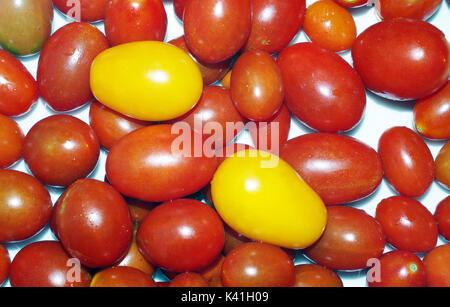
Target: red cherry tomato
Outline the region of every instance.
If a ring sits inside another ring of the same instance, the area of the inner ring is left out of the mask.
[[[57,209],[56,216],[56,226],[58,235],[66,251],[73,257],[80,259],[81,263],[92,268],[111,266],[126,255],[132,239],[132,225],[129,211],[125,201],[120,194],[107,184],[96,180],[87,179],[78,181],[69,187],[62,197],[60,205]]]
[[[38,100],[38,89],[36,81],[21,62],[8,52],[0,49],[0,80],[2,80],[0,83],[0,113],[9,116],[15,116],[20,115],[28,111],[33,103]]]
[[[197,272],[208,282],[215,278],[221,274],[222,266],[225,258],[221,253],[211,264]]]
[[[109,0],[79,0],[80,10],[80,21],[87,22],[94,22],[99,21],[104,19],[106,8]],[[58,10],[67,15],[70,14],[70,17],[74,18],[78,17],[73,13],[74,6],[73,2],[66,0],[53,0],[53,3]]]
[[[305,0],[298,0],[294,1],[288,0],[251,0],[253,15],[250,36],[244,48],[245,51],[252,50],[261,50],[272,54],[277,53],[284,49],[293,39],[300,30],[304,20],[306,5]]]
[[[380,224],[372,217],[361,210],[350,207],[338,206],[328,207],[328,219],[327,226],[320,240],[307,250],[305,254],[311,259],[317,263],[334,270],[359,270],[368,267],[368,260],[372,258],[379,258],[383,253],[385,246],[385,238]]]
[[[98,140],[93,130],[85,123],[77,118],[66,115],[55,115],[45,118],[34,125],[25,138],[24,147],[24,159],[34,176],[46,184],[54,186],[68,186],[79,179],[85,178],[95,167],[99,158],[100,146]]]
[[[137,236],[138,245],[141,251],[150,262],[166,270],[176,272],[196,271],[208,265],[214,261],[220,253],[224,244],[224,231],[222,221],[215,211],[205,204],[195,200],[185,199],[181,199],[175,201],[162,204],[151,211],[140,227]]]
[[[156,206],[156,203],[151,203],[138,200],[134,199],[126,199],[132,220],[133,223],[139,224],[143,222],[143,221],[151,210]]]
[[[112,46],[131,42],[152,40],[153,41],[164,41],[167,27],[167,16],[163,4],[161,0],[113,0],[110,1],[105,14],[105,32],[109,41]]]
[[[427,277],[427,285],[430,287],[450,287],[450,244],[437,247],[431,251],[425,256],[424,261]]]
[[[106,269],[97,273],[92,280],[91,287],[154,287],[158,286],[150,276],[139,270],[131,267],[121,266]]]
[[[246,42],[250,33],[251,23],[251,0],[191,0],[186,3],[184,15],[184,29],[187,45],[194,55],[201,60],[207,63],[216,63],[221,62],[230,58],[237,53]]]
[[[380,185],[383,175],[380,159],[374,149],[350,137],[334,134],[317,133],[305,135],[290,140],[280,149],[280,157],[291,165],[299,174],[320,196],[326,205],[333,205],[342,204],[358,200],[369,195]]]
[[[450,189],[450,141],[448,141],[442,148],[436,158],[435,165],[435,176],[437,181],[445,187],[445,188]]]
[[[183,17],[186,4],[188,0],[173,0],[173,4],[175,13],[180,20],[183,20]]]
[[[20,172],[12,170],[0,170],[0,242],[8,242],[21,241],[30,238],[42,229],[48,222],[51,216],[52,204],[50,196],[47,190],[40,182],[30,175]]]
[[[343,287],[343,283],[340,277],[334,272],[322,266],[313,264],[304,264],[302,265],[298,265],[295,267],[296,279],[294,287]]]
[[[222,278],[224,286],[229,287],[290,287],[294,285],[295,279],[295,270],[293,261],[281,248],[271,245],[263,243],[246,243],[232,250],[225,258],[222,268]]]
[[[350,8],[353,8],[362,6],[366,5],[369,1],[370,0],[334,0],[334,1],[342,6]]]
[[[8,251],[4,246],[0,244],[0,286],[2,285],[7,278],[9,274],[9,271],[11,262]]]
[[[439,232],[447,241],[450,241],[450,196],[449,196],[443,200],[439,203],[434,215],[436,220],[438,224]]]
[[[16,122],[8,117],[0,114],[0,168],[6,168],[10,166],[19,160],[22,156],[24,136],[20,128]]]
[[[435,220],[431,213],[421,203],[414,199],[400,196],[395,196],[383,200],[378,204],[376,212],[376,218],[380,223],[386,236],[388,242],[396,248],[400,250],[415,252],[425,252],[435,247],[437,242],[438,234],[438,228]]]
[[[286,103],[292,113],[307,125],[314,129],[324,132],[336,132],[349,130],[358,124],[362,117],[366,103],[366,96],[364,87],[358,75],[348,63],[335,53],[311,43],[301,43],[289,47],[280,53],[278,63],[281,69],[286,93]]]
[[[429,96],[443,86],[447,81],[449,73],[449,51],[447,41],[444,34],[438,29],[427,22],[416,20],[399,18],[380,22],[370,27],[357,37],[352,49],[353,65],[360,75],[366,87],[377,94],[390,99],[399,100],[412,100]]]
[[[91,274],[83,267],[77,267],[78,263],[71,260],[64,250],[60,243],[55,241],[39,241],[31,244],[20,250],[11,264],[10,277],[11,286],[16,287],[88,287],[91,280]],[[80,269],[79,274],[75,270]]]
[[[420,197],[426,192],[432,183],[434,178],[434,162],[433,157],[427,145],[415,132],[408,128],[404,127],[395,127],[384,132],[379,141],[378,151],[381,158],[386,179],[393,187],[396,191],[402,195],[410,197]]]
[[[426,276],[425,267],[421,259],[411,252],[403,251],[394,251],[384,254],[380,259],[380,280],[378,281],[369,282],[369,287],[426,287]]]
[[[233,68],[233,72],[231,78],[231,94],[236,107],[241,114],[250,120],[261,121],[267,120],[273,116],[280,108],[284,99],[284,90],[281,72],[275,60],[267,53],[263,51],[250,51],[241,55],[236,62]]]
[[[405,18],[421,19],[425,20],[435,13],[441,4],[443,0],[422,0],[418,1],[404,0],[375,0],[375,5],[378,15],[383,19],[390,19],[402,17]]]
[[[228,255],[231,251],[240,246],[244,244],[253,241],[248,238],[238,233],[231,228],[229,226],[225,225],[225,242],[223,250],[223,255]]]
[[[207,281],[199,274],[197,273],[187,272],[181,274],[177,276],[171,281],[170,286],[171,287],[209,287],[209,285]]]

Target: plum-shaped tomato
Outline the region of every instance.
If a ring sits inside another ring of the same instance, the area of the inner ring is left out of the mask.
[[[430,287],[450,287],[450,244],[437,247],[431,251],[426,255],[424,259],[424,263],[426,271],[427,279],[427,285]]]
[[[151,276],[135,268],[123,266],[117,266],[98,272],[93,278],[90,287],[152,287],[156,287],[156,283],[154,281]]]
[[[186,272],[181,274],[180,274],[174,278],[171,282],[169,287],[209,287],[208,283],[200,274],[191,272]]]
[[[294,287],[343,287],[343,283],[340,277],[334,272],[322,266],[314,264],[304,264],[302,265],[298,265],[295,267],[296,279]]]
[[[94,22],[99,21],[104,19],[105,15],[106,8],[109,0],[79,0],[78,2],[65,0],[53,0],[53,3],[58,10],[74,19],[80,18],[76,21],[90,22]],[[76,15],[79,13],[79,16]]]
[[[439,232],[447,241],[450,241],[450,196],[449,196],[443,200],[439,203],[434,215],[436,220],[438,224]]]
[[[8,251],[4,246],[0,244],[0,286],[2,285],[8,276],[9,274],[9,270],[11,262]]]
[[[435,177],[438,182],[448,189],[450,189],[450,141],[448,141],[442,148],[436,158],[435,165]]]
[[[401,17],[406,18],[421,19],[426,20],[437,11],[443,0],[375,0],[375,5],[378,15],[383,19],[392,19]]]
[[[22,157],[23,146],[24,140],[24,136],[20,128],[16,122],[12,119],[6,116],[0,114],[0,168],[6,168],[10,166],[17,161]]]

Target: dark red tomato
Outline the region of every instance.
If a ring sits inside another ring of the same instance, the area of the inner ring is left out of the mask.
[[[207,266],[215,260],[222,250],[224,243],[224,231],[222,221],[215,211],[207,205],[195,200],[185,199],[181,199],[172,202],[168,202],[161,205],[151,211],[140,227],[137,236],[137,241],[140,249],[148,261],[168,271],[178,272],[195,271]]]
[[[434,215],[436,220],[438,224],[439,233],[448,241],[450,241],[450,196],[449,196],[443,200],[439,203]]]
[[[74,22],[66,25],[55,32],[49,39],[44,46],[39,61],[37,75],[37,80],[41,97],[47,102],[52,109],[60,112],[73,110],[87,103],[94,98],[90,88],[90,71],[91,63],[98,54],[109,47],[108,41],[102,32],[90,24]]]
[[[20,250],[14,259],[11,266],[10,273],[10,278],[11,286],[16,287],[89,287],[91,276],[89,272],[68,256],[59,242],[53,241],[43,241],[33,243]]]
[[[63,196],[59,207],[56,213],[56,226],[59,237],[66,251],[73,257],[80,259],[81,263],[92,268],[111,266],[126,255],[132,239],[132,225],[129,211],[126,203],[122,196],[109,185],[97,180],[86,179],[78,181],[69,187]]]
[[[333,205],[342,204],[358,200],[369,195],[376,190],[382,181],[383,173],[380,159],[375,150],[353,138],[347,136],[334,134],[317,133],[305,135],[290,140],[280,149],[280,157],[290,164],[299,174],[320,196],[326,205]]]
[[[404,127],[395,127],[384,132],[379,141],[378,152],[382,161],[384,173],[387,180],[400,195],[411,197],[420,197],[428,190],[434,179],[434,162],[433,157],[427,145],[415,132],[408,128]]]
[[[261,50],[272,54],[277,53],[284,49],[290,43],[300,30],[304,20],[306,5],[305,0],[298,0],[294,1],[288,0],[251,0],[253,15],[250,36],[243,50]]]
[[[225,242],[223,250],[223,255],[228,255],[231,251],[240,246],[244,244],[253,241],[248,238],[238,233],[231,228],[229,226],[225,225]]]
[[[334,272],[322,266],[313,264],[305,264],[303,265],[297,265],[295,268],[296,279],[294,287],[343,287],[343,283],[340,277]]]
[[[226,60],[215,64],[211,64],[205,63],[197,59],[191,54],[186,44],[185,36],[182,36],[169,42],[171,44],[176,46],[181,49],[190,54],[192,58],[196,61],[202,75],[204,85],[209,85],[218,81],[222,79],[226,75],[230,68],[231,64],[231,59]]]
[[[248,119],[258,121],[262,121],[270,119],[280,108],[284,99],[284,90],[281,72],[274,58],[264,51],[249,51],[241,55],[235,63],[231,77],[231,92],[232,98],[239,112]]]
[[[76,13],[73,9],[80,8],[80,20],[76,21],[90,22],[94,22],[99,21],[104,19],[106,8],[109,0],[79,0],[79,7],[75,7],[73,2],[66,0],[53,0],[53,3],[58,10],[72,18],[76,19]]]
[[[246,120],[240,114],[233,103],[231,98],[230,91],[218,86],[208,86],[203,89],[202,96],[194,109],[189,112],[185,115],[175,120],[177,122],[186,122],[194,130],[200,134],[203,134],[204,140],[208,139],[208,144],[205,143],[208,149],[213,149],[220,148],[232,141],[239,132],[244,129]],[[235,127],[238,129],[229,129],[227,126],[231,128]]]
[[[133,223],[137,223],[138,224],[142,223],[148,214],[157,204],[155,203],[144,202],[139,200],[133,199],[126,199],[132,220]]]
[[[133,119],[108,108],[97,101],[93,101],[90,107],[90,124],[98,138],[103,148],[109,151],[117,141],[124,136],[135,130],[148,126],[148,122]]]
[[[394,251],[384,254],[380,259],[380,272],[379,281],[368,282],[369,287],[426,287],[426,276],[425,267],[421,259],[411,252],[405,251]]]
[[[397,249],[407,251],[420,253],[428,251],[436,246],[438,235],[438,228],[435,220],[432,214],[421,203],[414,199],[400,196],[395,196],[382,200],[377,207],[376,214],[376,218],[382,226],[384,232],[386,236],[387,241]]]
[[[0,170],[0,242],[11,242],[24,240],[30,238],[42,229],[48,222],[51,216],[52,202],[49,194],[45,187],[40,182],[30,175],[20,172],[12,170]]]
[[[381,227],[377,220],[372,217],[361,210],[350,207],[340,206],[328,207],[328,219],[327,226],[324,233],[317,243],[308,249],[305,254],[316,263],[327,267],[334,270],[359,270],[368,267],[368,260],[372,258],[379,258],[383,253],[385,246],[385,238]]]
[[[9,271],[11,262],[8,251],[4,246],[0,244],[0,286],[2,285],[7,278],[9,274]]]
[[[216,155],[217,161],[219,165],[227,158],[232,156],[236,153],[240,151],[243,151],[247,149],[254,149],[254,147],[250,146],[251,145],[237,143],[233,143],[217,150],[216,151]]]
[[[188,0],[173,0],[173,4],[175,13],[180,20],[183,20],[183,17],[186,4]]]
[[[426,255],[424,259],[424,263],[426,271],[427,279],[427,285],[430,287],[450,287],[450,244],[437,247],[431,251]]]
[[[37,101],[38,97],[38,89],[36,81],[21,62],[8,52],[0,49],[0,113],[9,116],[15,116],[20,115],[28,111],[33,103]]]
[[[369,0],[332,0],[339,4],[345,7],[352,8],[363,6],[367,4]]]
[[[438,182],[448,189],[450,189],[450,141],[448,141],[442,148],[436,158],[435,165],[435,177]]]
[[[167,28],[167,16],[163,4],[161,0],[113,0],[110,1],[105,14],[105,32],[109,41],[112,46],[137,41],[164,41]]]
[[[292,260],[281,248],[271,245],[257,242],[244,244],[236,248],[227,255],[222,266],[222,280],[225,287],[290,287],[294,285],[295,279],[295,268]]]
[[[197,272],[208,282],[212,280],[216,277],[221,275],[222,266],[225,258],[221,253],[211,264],[200,270]]]
[[[337,54],[311,43],[300,43],[287,48],[278,56],[278,64],[281,68],[286,94],[286,103],[292,113],[311,128],[324,132],[336,132],[350,130],[360,122],[366,105],[366,96],[364,86],[358,75],[348,63]]]
[[[370,27],[357,37],[352,49],[353,64],[367,88],[383,97],[396,100],[412,100],[427,97],[440,88],[447,82],[449,71],[449,50],[445,36],[439,29],[424,21],[400,18],[380,22]]]
[[[139,270],[131,267],[121,266],[106,269],[97,273],[92,280],[90,287],[155,287],[157,286],[153,279],[150,276]]]
[[[54,186],[68,186],[77,180],[84,178],[89,175],[96,165],[99,157],[100,147],[97,137],[91,127],[77,118],[67,115],[55,115],[45,118],[34,125],[25,138],[24,149],[24,159],[34,176],[46,184]]]
[[[127,254],[123,260],[117,265],[120,266],[131,267],[139,270],[145,273],[149,276],[153,276],[155,272],[154,266],[147,261],[144,257],[139,250],[136,239],[137,229],[138,231],[138,225],[134,224],[133,239],[130,247]]]
[[[24,136],[18,124],[12,119],[4,115],[0,114],[0,168],[6,168],[10,166],[19,160],[22,156],[23,144],[24,140]]]
[[[287,141],[291,125],[291,115],[287,107],[283,104],[278,112],[270,119],[265,122],[252,122],[248,124],[248,128],[252,139],[257,149],[262,150],[269,151],[278,155],[279,154],[279,150]]]
[[[187,44],[192,53],[201,60],[207,63],[218,63],[228,59],[234,55],[241,49],[248,39],[251,27],[251,0],[191,0],[186,3],[184,15],[184,30]]]
[[[208,283],[200,274],[191,272],[187,272],[181,274],[177,276],[171,281],[170,286],[171,287],[209,287]]]
[[[430,96],[417,102],[414,108],[414,117],[416,130],[425,137],[432,139],[450,139],[450,84],[448,81],[445,86],[437,92]]]
[[[221,276],[221,274],[220,274],[216,276],[211,280],[209,282],[210,287],[224,287],[223,284]]]
[[[106,163],[106,171],[109,181],[118,191],[127,196],[151,202],[165,201],[186,196],[198,191],[209,183],[216,169],[217,165],[215,157],[208,157],[203,154],[202,147],[202,138],[200,134],[192,131],[185,133],[176,130],[172,133],[172,125],[155,125],[135,131],[124,137],[114,145],[108,156]]]
[[[392,19],[400,17],[406,18],[421,19],[425,20],[435,13],[441,4],[443,0],[413,0],[415,1],[407,0],[375,0],[375,5],[378,15],[383,19]]]

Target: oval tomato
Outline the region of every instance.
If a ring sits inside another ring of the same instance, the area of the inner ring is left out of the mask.
[[[406,18],[421,19],[426,20],[437,11],[443,0],[422,0],[418,1],[404,0],[375,0],[375,7],[379,16],[383,19],[392,19],[401,17]]]
[[[425,256],[424,261],[427,277],[427,285],[430,287],[450,287],[450,244],[437,247],[431,251]]]
[[[150,276],[139,270],[131,267],[121,266],[106,269],[97,273],[92,280],[90,287],[121,287],[119,288],[128,287],[156,287],[156,283],[154,281]]]
[[[304,264],[302,265],[298,265],[295,267],[296,279],[294,287],[343,287],[343,283],[340,277],[334,272],[322,266],[313,264]]]
[[[442,148],[436,158],[435,165],[435,177],[438,182],[443,186],[448,189],[450,189],[450,141],[448,141]]]
[[[9,274],[9,270],[11,262],[8,251],[4,246],[0,244],[0,286],[2,285],[7,278]]]
[[[179,275],[174,278],[171,282],[169,287],[209,287],[208,283],[200,274],[191,272],[187,272]]]
[[[439,232],[447,241],[450,241],[450,196],[449,196],[443,200],[439,203],[434,215],[436,220],[438,224]]]
[[[0,168],[6,168],[10,166],[19,160],[22,156],[23,146],[24,140],[24,136],[18,124],[12,119],[6,116],[0,114]]]
[[[76,21],[90,22],[94,22],[99,21],[104,19],[105,15],[106,8],[108,4],[109,0],[79,0],[80,15],[80,19]],[[65,0],[53,0],[53,3],[58,10],[72,18],[76,19],[76,13],[73,11],[74,7],[73,2]]]

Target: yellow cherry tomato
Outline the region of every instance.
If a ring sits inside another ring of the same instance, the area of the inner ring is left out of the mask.
[[[319,239],[325,229],[327,218],[326,207],[320,198],[300,177],[286,162],[274,155],[256,150],[246,150],[237,153],[223,162],[216,172],[211,184],[213,202],[219,214],[228,225],[239,233],[249,238],[287,248],[298,249],[306,248]]]
[[[186,113],[193,108],[201,96],[203,85],[202,77],[197,65],[187,53],[175,46],[161,42],[151,41],[145,41],[120,45],[106,50],[99,54],[92,63],[90,81],[93,94],[101,103],[118,112],[137,119],[149,121],[162,121],[176,118]]]

